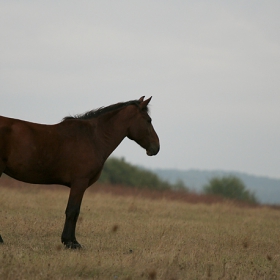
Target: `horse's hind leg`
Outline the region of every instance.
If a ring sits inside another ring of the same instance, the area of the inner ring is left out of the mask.
[[[0,161],[0,178],[2,174],[5,169],[5,164],[3,160],[1,158]],[[0,234],[0,243],[4,243],[3,239],[2,238]]]

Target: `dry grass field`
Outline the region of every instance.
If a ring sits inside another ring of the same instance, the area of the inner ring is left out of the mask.
[[[77,239],[83,246],[83,250],[68,250],[63,248],[60,242],[60,236],[64,221],[64,214],[69,190],[64,187],[49,188],[37,186],[15,187],[4,187],[0,185],[0,233],[5,242],[0,245],[0,279],[113,279],[271,279],[280,279],[280,211],[267,207],[241,207],[230,202],[191,203],[160,197],[153,199],[140,195],[111,194],[106,192],[88,190],[85,195],[77,228]]]

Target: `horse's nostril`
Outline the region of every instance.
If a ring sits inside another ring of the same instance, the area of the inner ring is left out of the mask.
[[[151,145],[147,150],[146,152],[148,156],[152,156],[156,155],[159,151],[160,150],[160,146],[158,145]]]

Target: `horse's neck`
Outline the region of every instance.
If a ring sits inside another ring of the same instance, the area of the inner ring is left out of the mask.
[[[110,113],[106,115],[99,118],[98,127],[98,133],[100,134],[99,143],[101,145],[104,147],[105,155],[106,158],[112,153],[127,135],[128,130],[131,116],[124,114],[123,110],[115,113]]]

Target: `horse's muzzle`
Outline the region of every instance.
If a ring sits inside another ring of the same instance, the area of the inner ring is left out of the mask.
[[[159,151],[160,150],[160,146],[155,144],[152,144],[146,151],[146,152],[148,156],[152,156],[156,155]]]

